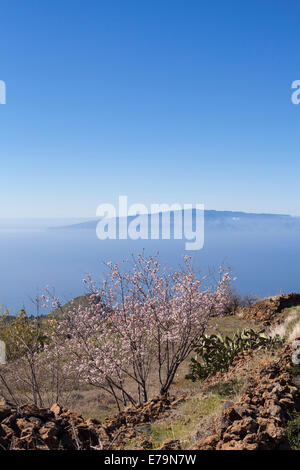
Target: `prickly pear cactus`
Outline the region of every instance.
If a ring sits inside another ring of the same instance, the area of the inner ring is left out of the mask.
[[[205,378],[214,374],[218,371],[227,371],[233,360],[239,353],[249,350],[260,349],[273,349],[282,345],[283,343],[279,337],[271,338],[264,335],[264,330],[257,332],[252,329],[246,329],[235,334],[232,338],[219,335],[202,336],[195,342],[194,349],[196,356],[191,359],[190,368],[190,373],[185,377],[194,381]]]

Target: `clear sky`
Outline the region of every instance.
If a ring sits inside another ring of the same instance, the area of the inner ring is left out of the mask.
[[[300,7],[294,0],[231,1],[162,0],[5,0],[1,4],[0,52],[0,78],[7,84],[7,105],[0,105],[0,198],[0,217],[63,217],[94,216],[98,205],[104,202],[115,202],[118,195],[128,195],[129,203],[204,203],[208,209],[290,213],[300,215],[300,160],[299,156],[300,107],[291,103],[291,83],[300,78],[299,41]]]

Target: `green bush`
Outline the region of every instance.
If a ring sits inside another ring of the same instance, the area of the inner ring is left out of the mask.
[[[288,422],[287,429],[287,435],[289,442],[290,445],[293,450],[300,450],[300,413],[298,413],[298,415],[292,420]]]
[[[213,375],[218,371],[227,371],[236,356],[240,353],[248,350],[261,349],[275,349],[283,344],[282,339],[277,336],[274,338],[265,337],[264,330],[256,332],[252,329],[247,329],[237,333],[231,338],[227,336],[223,337],[219,335],[201,336],[196,342],[193,349],[197,355],[191,359],[190,368],[190,373],[185,377],[194,381]]]
[[[29,354],[33,354],[44,346],[47,337],[46,334],[49,330],[51,326],[50,317],[39,317],[29,316],[23,308],[16,316],[12,316],[7,312],[0,312],[0,340],[4,341],[6,348],[6,356],[8,361],[20,359]]]

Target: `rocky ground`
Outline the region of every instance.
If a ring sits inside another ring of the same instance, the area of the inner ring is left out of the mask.
[[[34,405],[25,405],[17,408],[3,400],[0,404],[0,446],[2,450],[95,450],[123,448],[128,440],[135,439],[139,444],[139,448],[148,448],[150,444],[144,437],[147,432],[147,424],[154,421],[176,406],[184,397],[171,401],[165,398],[155,397],[143,405],[130,406],[111,418],[106,419],[102,424],[94,419],[85,420],[76,412],[63,408],[56,403],[49,409],[38,408]]]
[[[295,410],[300,410],[300,393],[288,368],[290,362],[291,352],[287,346],[281,353],[279,358],[266,364],[262,364],[260,369],[256,376],[249,378],[250,382],[245,392],[237,403],[227,403],[221,415],[215,422],[212,428],[212,434],[199,442],[195,448],[201,450],[281,450],[290,448],[285,431],[287,423]]]
[[[239,314],[242,317],[247,320],[254,321],[258,322],[264,326],[268,326],[275,323],[280,323],[282,320],[282,316],[280,315],[285,309],[296,306],[300,305],[300,294],[296,293],[290,293],[288,294],[275,296],[264,299],[259,301],[255,303],[249,307],[244,307],[240,309]]]
[[[0,406],[0,446],[2,450],[60,450],[89,449],[93,446],[99,445],[99,434],[92,421],[86,422],[76,413],[70,411],[64,410],[59,414],[57,412],[59,407],[55,405],[50,409],[45,409],[39,408],[33,405],[26,405],[16,408],[5,401]]]

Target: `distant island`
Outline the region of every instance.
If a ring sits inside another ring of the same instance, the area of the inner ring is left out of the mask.
[[[290,215],[280,214],[256,213],[251,213],[239,211],[228,211],[206,210],[204,212],[205,230],[261,231],[300,231],[300,217],[295,217]],[[95,219],[72,224],[60,225],[48,227],[48,230],[66,230],[70,231],[83,230],[95,230],[100,219]],[[176,213],[172,211],[164,213],[164,217],[170,217],[171,221],[171,225],[174,224],[174,217]],[[128,216],[128,224],[136,217],[134,216]],[[142,216],[148,218],[150,223],[151,214]],[[197,211],[193,208],[193,220]],[[160,220],[162,220],[162,213],[159,212]],[[116,217],[117,225],[119,222],[119,217]],[[181,212],[183,217],[183,210]]]

